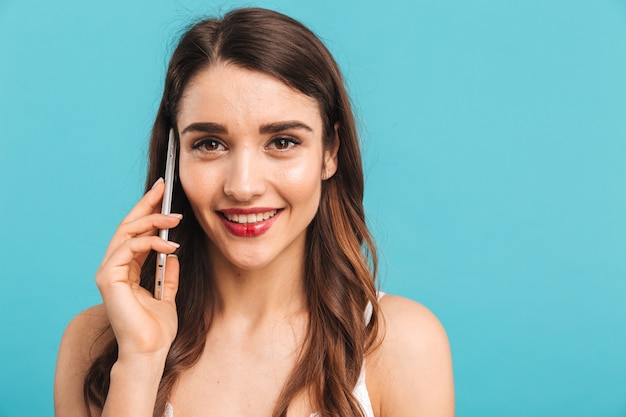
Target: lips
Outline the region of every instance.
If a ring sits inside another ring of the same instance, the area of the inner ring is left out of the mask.
[[[219,211],[222,222],[228,231],[232,234],[238,237],[257,237],[267,232],[275,222],[283,209],[263,208],[253,208],[251,209],[225,209]]]

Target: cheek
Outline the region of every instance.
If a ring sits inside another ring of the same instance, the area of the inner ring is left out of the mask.
[[[291,165],[280,170],[279,175],[275,176],[277,187],[289,199],[295,204],[300,203],[305,203],[313,201],[317,204],[321,190],[321,164],[315,163],[308,163],[304,162]]]
[[[206,234],[209,235],[211,229],[208,223],[209,216],[214,198],[217,185],[215,175],[208,175],[206,170],[197,165],[191,164],[185,164],[181,159],[181,165],[179,171],[179,178],[181,186],[189,202],[192,211],[197,221]]]
[[[181,165],[179,169],[179,178],[181,186],[195,211],[195,206],[202,203],[208,197],[211,195],[211,190],[216,187],[215,180],[215,176],[207,175],[206,170],[200,169],[200,166],[192,164],[186,164],[184,160],[181,159]]]
[[[192,199],[192,195],[191,191],[195,188],[193,183],[195,179],[195,176],[191,175],[187,166],[183,162],[182,157],[179,163],[179,172],[178,170],[179,180],[182,188],[185,193],[190,200]]]

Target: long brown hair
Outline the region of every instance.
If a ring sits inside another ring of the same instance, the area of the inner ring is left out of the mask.
[[[249,8],[231,11],[221,19],[208,19],[195,24],[183,35],[169,63],[163,95],[151,135],[146,191],[164,171],[168,132],[176,123],[179,102],[187,84],[195,74],[219,61],[268,74],[306,95],[316,99],[319,104],[324,126],[324,146],[331,146],[339,137],[338,168],[335,175],[323,182],[319,209],[307,231],[304,277],[310,320],[302,352],[277,401],[272,417],[286,416],[290,401],[305,389],[322,417],[355,417],[364,415],[352,393],[363,365],[364,357],[376,339],[379,321],[375,281],[376,257],[373,241],[366,226],[363,205],[364,178],[354,117],[340,71],[331,54],[317,37],[298,21],[276,12],[263,9]],[[184,214],[181,224],[171,232],[172,240],[181,242],[179,255],[181,280],[176,300],[179,322],[178,333],[169,351],[154,410],[154,417],[162,416],[170,393],[179,375],[196,363],[202,353],[213,315],[213,283],[207,259],[207,240],[193,213],[181,186],[176,183],[173,210]],[[113,338],[89,369],[84,386],[85,402],[102,408],[108,391],[110,370],[117,357],[117,344]],[[150,253],[142,269],[141,285],[152,292],[154,284],[155,254]],[[372,318],[366,325],[363,314],[369,301],[373,306]]]

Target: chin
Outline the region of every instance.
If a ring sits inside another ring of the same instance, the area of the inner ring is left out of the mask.
[[[268,259],[269,257],[258,254],[247,254],[243,257],[241,252],[236,254],[226,254],[225,259],[226,263],[237,269],[245,271],[252,271],[259,270],[263,269],[272,263],[272,258]]]

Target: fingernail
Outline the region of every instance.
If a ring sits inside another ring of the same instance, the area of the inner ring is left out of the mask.
[[[178,258],[178,256],[174,254],[169,254],[168,253],[167,258]]]
[[[155,187],[158,183],[163,182],[163,178],[161,177],[159,177],[155,182],[151,188],[151,189]]]
[[[171,241],[167,241],[168,244],[176,248],[179,248],[180,246],[180,244],[176,242]]]
[[[179,213],[171,213],[167,216],[173,217],[178,219],[182,219],[183,217],[183,215]]]

